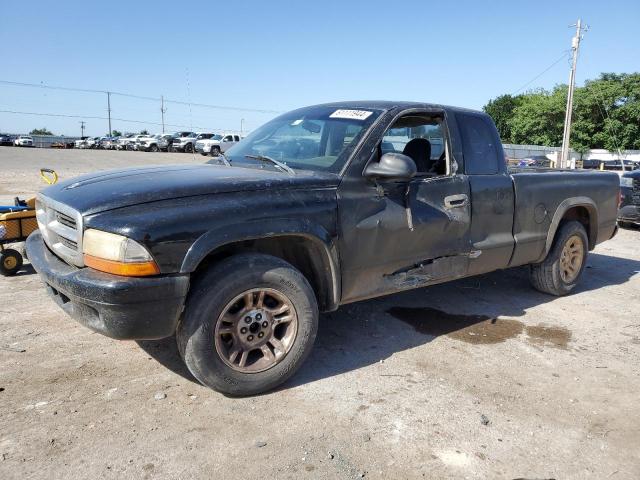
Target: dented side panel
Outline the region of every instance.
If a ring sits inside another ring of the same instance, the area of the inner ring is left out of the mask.
[[[469,201],[457,206],[445,206],[445,198],[453,196],[470,197],[468,178],[463,174],[439,177],[418,177],[410,181],[407,193],[407,182],[373,182],[364,178],[361,171],[376,154],[376,146],[385,130],[401,112],[396,110],[383,118],[377,129],[350,166],[350,174],[344,178],[338,190],[339,242],[343,279],[342,299],[344,303],[464,276],[468,268],[470,212]]]

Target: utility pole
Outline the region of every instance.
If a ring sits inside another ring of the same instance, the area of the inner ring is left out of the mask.
[[[85,121],[81,121],[79,122],[81,125],[81,138],[85,137],[84,136],[85,125]]]
[[[569,152],[573,102],[573,97],[575,85],[575,75],[580,43],[583,29],[581,19],[578,19],[576,26],[576,34],[572,39],[572,66],[570,71],[569,84],[565,117],[561,154],[557,166],[559,168],[569,168]]]
[[[164,106],[164,98],[165,97],[161,96],[161,106],[162,124],[162,131],[163,135],[165,132],[165,122],[164,115],[166,111],[166,110]]]
[[[108,124],[109,130],[108,135],[110,138],[112,134],[111,117],[110,97],[110,92],[107,91],[107,97],[108,117]]]
[[[244,135],[243,134],[243,126],[245,119],[243,118],[241,118],[240,123],[240,136]]]

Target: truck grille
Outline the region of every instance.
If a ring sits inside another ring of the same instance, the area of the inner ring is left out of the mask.
[[[36,215],[39,228],[45,242],[53,252],[67,263],[80,267],[84,266],[82,252],[82,217],[79,212],[66,205],[39,194],[36,199]]]

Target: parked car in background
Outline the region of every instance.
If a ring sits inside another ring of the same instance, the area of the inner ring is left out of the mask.
[[[136,138],[136,134],[129,133],[124,135],[120,137],[119,138],[116,145],[116,149],[119,150],[127,150],[129,145],[131,142],[135,142]]]
[[[156,152],[160,150],[158,143],[163,137],[160,133],[156,135],[150,136],[140,139],[139,143],[137,143],[137,150],[143,151],[147,151]]]
[[[181,132],[177,132],[173,133],[169,139],[167,149],[167,151],[174,151],[173,149],[174,147],[174,143],[179,146],[181,143],[181,139],[189,137],[193,135],[197,135],[193,132],[187,131],[183,131]]]
[[[30,136],[22,136],[22,135],[17,137],[14,141],[14,145],[16,146],[25,147],[33,147],[34,145],[33,138]]]
[[[637,169],[623,174],[620,179],[621,191],[621,202],[618,214],[618,222],[621,227],[627,227],[632,224],[640,227],[640,170]]]
[[[97,148],[98,143],[100,139],[100,137],[88,137],[86,141],[87,148],[93,149]]]
[[[196,139],[199,134],[194,132],[180,132],[179,136],[174,135],[171,144],[170,151],[177,152],[181,152],[190,153],[194,151],[195,143]]]
[[[17,138],[13,135],[5,134],[0,134],[0,146],[13,146],[14,144],[14,140]]]
[[[126,150],[136,150],[140,140],[149,136],[148,134],[137,134],[132,137],[129,138],[129,140],[126,145]]]
[[[141,134],[135,136],[135,140],[132,144],[131,150],[141,150],[141,145],[143,141],[147,141],[155,137],[151,134]]]
[[[543,167],[548,168],[551,164],[551,160],[547,156],[543,155],[537,155],[533,156],[527,157],[521,159],[517,161],[517,166],[522,167]]]
[[[224,152],[241,140],[240,136],[236,134],[226,134],[222,135],[214,135],[207,139],[201,139],[195,142],[195,150],[203,155],[217,156]]]
[[[593,159],[583,160],[583,169],[599,169],[603,170],[620,172],[636,170],[639,166],[639,163],[635,161],[631,160],[611,160]]]
[[[90,138],[85,136],[86,137],[81,137],[81,138],[74,141],[74,148],[78,148],[82,149],[89,148],[87,142],[87,140]]]
[[[173,139],[173,135],[171,134],[161,134],[160,137],[157,142],[159,151],[169,152]]]
[[[211,138],[216,134],[205,132],[201,132],[199,133],[192,133],[188,136],[176,138],[174,138],[172,145],[172,151],[179,151],[187,153],[191,153],[195,151],[195,145],[198,140],[202,140]]]
[[[149,136],[146,134],[126,134],[118,139],[117,146],[117,150],[135,150],[135,147],[138,141],[143,138]]]
[[[96,148],[101,149],[110,150],[114,148],[117,143],[118,137],[113,137],[105,136],[99,138]]]

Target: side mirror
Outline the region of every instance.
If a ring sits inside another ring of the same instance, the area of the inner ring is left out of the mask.
[[[364,172],[365,177],[371,179],[398,180],[403,180],[407,181],[414,177],[417,171],[416,165],[412,158],[403,154],[390,152],[382,155],[379,162],[370,163],[366,168]]]

